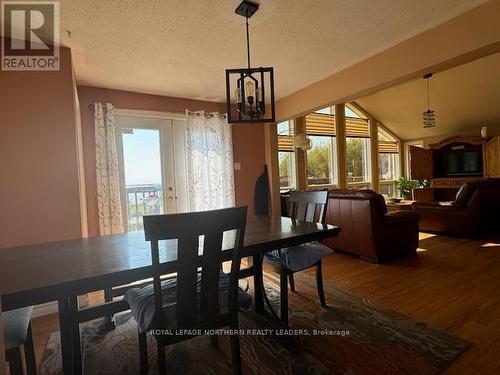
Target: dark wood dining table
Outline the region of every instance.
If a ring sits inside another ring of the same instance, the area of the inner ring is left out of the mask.
[[[2,307],[4,311],[58,300],[63,367],[64,374],[82,373],[82,365],[79,323],[129,309],[125,301],[108,302],[101,305],[79,308],[77,297],[93,291],[102,290],[146,279],[151,276],[151,256],[150,243],[146,242],[142,231],[62,241],[0,249],[0,292],[2,296]],[[240,278],[250,277],[254,298],[254,307],[256,311],[263,311],[262,285],[263,281],[261,257],[266,252],[277,249],[319,240],[338,235],[340,228],[336,226],[298,221],[284,217],[252,216],[248,218],[242,257],[250,257],[249,267],[241,270]],[[160,248],[160,256],[164,273],[176,273],[176,261],[177,253],[175,241],[164,241]],[[223,260],[231,260],[232,249],[228,246],[222,253]],[[228,233],[228,239],[223,243],[233,243]]]

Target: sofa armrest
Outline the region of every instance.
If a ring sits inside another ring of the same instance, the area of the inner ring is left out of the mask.
[[[416,222],[420,219],[420,215],[417,212],[404,210],[400,211],[390,212],[384,215],[384,225],[399,225],[399,224]]]

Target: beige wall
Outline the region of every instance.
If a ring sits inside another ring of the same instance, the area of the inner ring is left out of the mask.
[[[80,201],[78,180],[74,85],[70,50],[62,47],[60,57],[61,70],[57,72],[0,72],[0,247],[75,238],[81,237],[82,231],[80,216]]]
[[[420,76],[426,71],[438,72],[463,63],[500,51],[500,27],[498,27],[498,16],[500,12],[500,1],[492,0],[447,22],[384,51],[353,66],[300,90],[295,93],[277,101],[276,107],[278,120],[282,120],[297,117],[318,108],[342,102],[348,102],[377,91]]]
[[[95,236],[99,234],[99,229],[97,209],[97,191],[95,167],[95,147],[94,114],[88,107],[95,102],[111,102],[116,108],[168,112],[183,112],[187,109],[195,111],[200,110],[226,112],[226,107],[224,103],[219,103],[178,98],[136,93],[124,91],[82,86],[78,86],[78,91],[81,107],[82,132],[88,219],[88,230],[89,236]],[[237,205],[248,205],[250,214],[254,212],[254,183],[262,172],[265,164],[264,135],[263,125],[236,125],[232,127],[233,137],[233,152],[234,162],[241,162],[241,170],[234,172],[235,184],[235,196]]]

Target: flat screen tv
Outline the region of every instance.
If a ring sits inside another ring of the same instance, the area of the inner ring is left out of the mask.
[[[478,176],[482,176],[483,172],[482,147],[481,145],[459,144],[452,144],[437,150],[435,160],[436,177],[457,177]]]

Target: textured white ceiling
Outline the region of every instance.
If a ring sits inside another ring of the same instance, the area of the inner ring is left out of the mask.
[[[80,84],[173,96],[221,101],[225,100],[224,68],[245,67],[246,57],[244,18],[235,15],[234,10],[241,0],[61,0],[61,43],[72,48],[77,79]],[[252,60],[252,66],[275,66],[276,92],[278,98],[288,95],[298,90],[481,4],[483,0],[260,0],[260,10],[250,19]],[[64,30],[71,30],[70,39]]]
[[[397,135],[403,139],[413,139],[443,134],[456,133],[481,126],[500,127],[500,53],[492,55],[436,74],[429,80],[430,100],[430,108],[436,111],[436,128],[424,129],[422,125],[422,112],[426,110],[427,103],[425,83],[423,79],[414,80],[379,92],[355,101]]]

